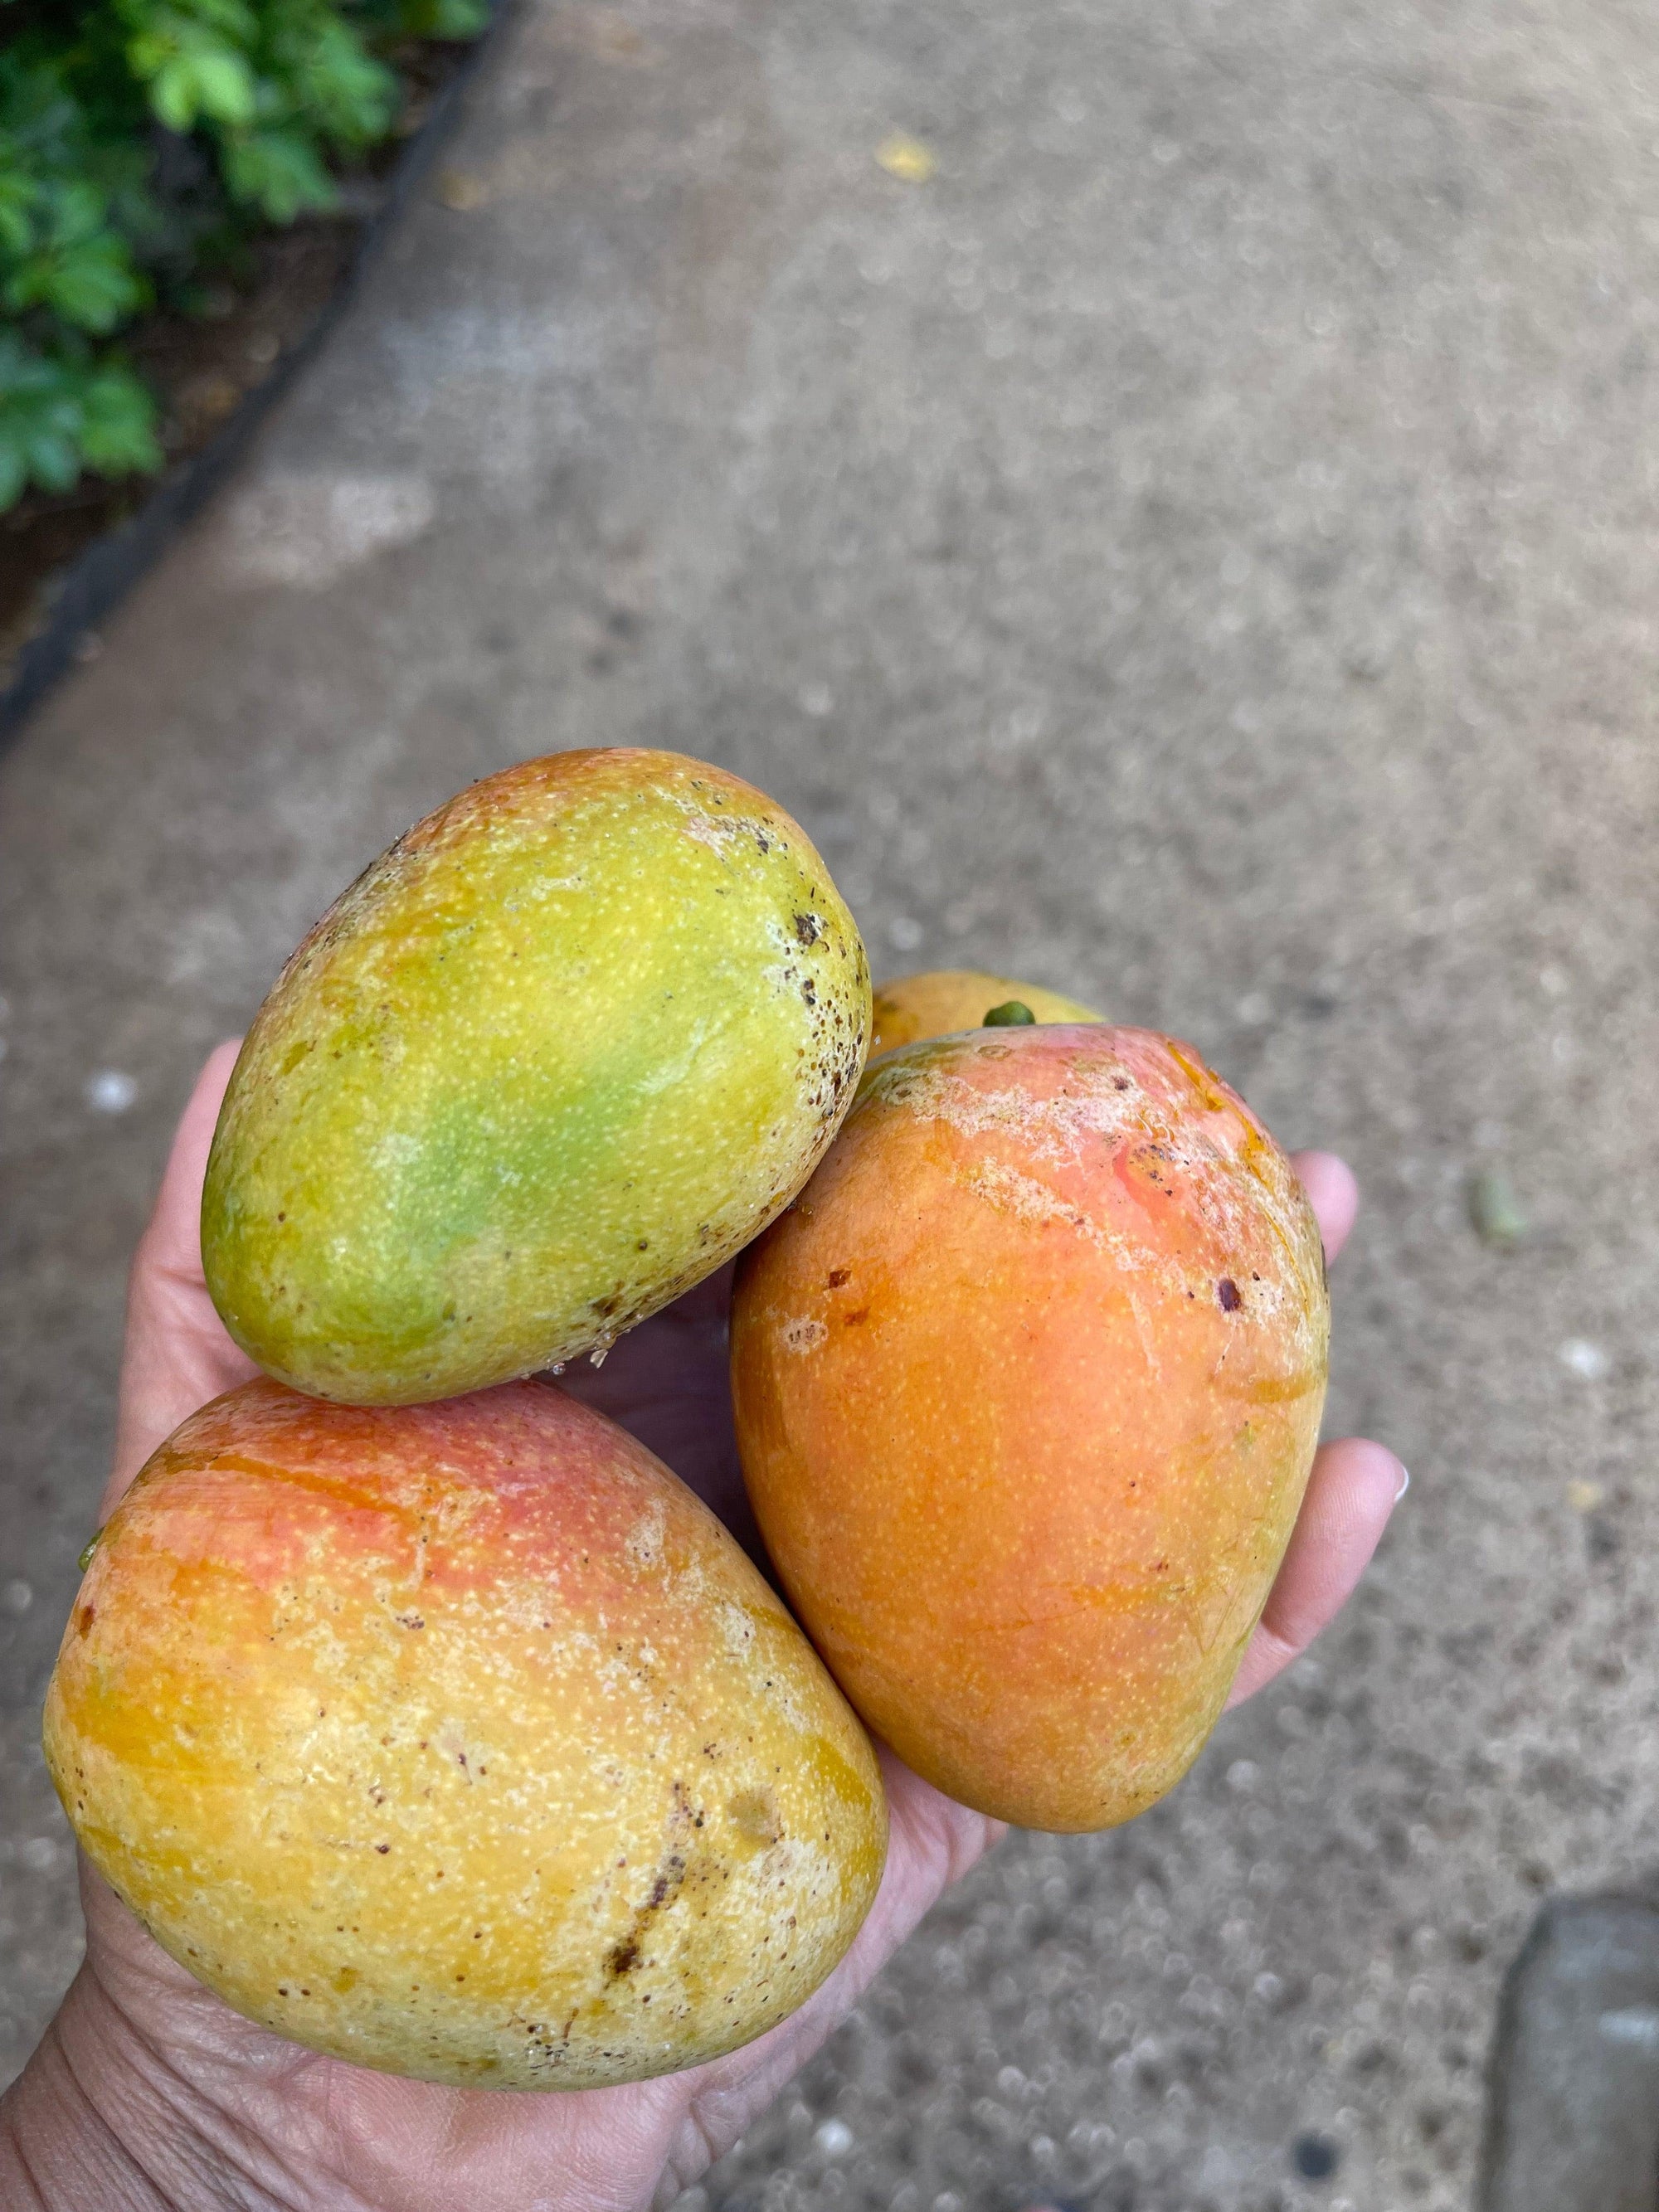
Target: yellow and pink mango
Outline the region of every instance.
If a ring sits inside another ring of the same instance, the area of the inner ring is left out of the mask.
[[[94,1865],[172,1955],[246,2016],[321,2052],[454,2086],[566,2089],[635,2080],[715,2057],[759,2034],[799,2005],[842,1956],[875,1897],[884,1855],[885,1807],[875,1759],[861,1729],[773,1591],[709,1511],[637,1442],[550,1384],[527,1382],[431,1407],[370,1412],[323,1404],[260,1378],[196,1413],[149,1462],[95,1544],[46,1701],[46,1757],[71,1824]]]

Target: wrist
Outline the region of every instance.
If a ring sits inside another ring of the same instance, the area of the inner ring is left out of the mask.
[[[216,2212],[269,2202],[232,2174],[124,2045],[131,2033],[84,1966],[23,2073],[0,2098],[0,2205],[9,2212]]]

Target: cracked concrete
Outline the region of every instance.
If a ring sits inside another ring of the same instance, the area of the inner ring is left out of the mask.
[[[301,928],[392,834],[467,778],[542,748],[623,740],[680,745],[755,777],[807,822],[866,926],[878,972],[949,962],[1030,976],[1197,1042],[1288,1140],[1339,1146],[1364,1176],[1370,1205],[1338,1277],[1333,1430],[1365,1429],[1401,1450],[1415,1485],[1365,1591],[1314,1659],[1224,1727],[1188,1782],[1129,1830],[1093,1839],[1016,1838],[933,1917],[830,2049],[702,2192],[733,2212],[978,2212],[1047,2192],[1108,2212],[1449,2212],[1469,2201],[1496,1990],[1545,1891],[1645,1882],[1659,1838],[1659,1623],[1641,1564],[1659,1538],[1650,1314],[1659,1304],[1652,870],[1659,608],[1659,50],[1646,8],[1553,0],[1172,0],[1172,5],[643,0],[611,9],[536,2],[514,19],[474,84],[447,162],[233,483],[137,592],[1,763],[5,1222],[0,2040],[20,2064],[74,1964],[78,1933],[65,1835],[34,1749],[39,1702],[105,1465],[125,1267],[179,1103],[205,1048],[243,1021]],[[1500,1165],[1531,1224],[1504,1251],[1470,1227],[1468,1178]],[[873,158],[896,129],[933,150],[934,175],[907,184]]]

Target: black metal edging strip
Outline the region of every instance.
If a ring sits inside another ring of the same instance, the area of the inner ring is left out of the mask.
[[[514,0],[500,0],[483,31],[391,170],[383,202],[364,226],[343,276],[308,331],[242,401],[219,432],[146,500],[135,515],[95,540],[70,562],[44,626],[18,653],[10,680],[0,692],[0,743],[17,733],[28,713],[73,664],[83,637],[110,614],[228,476],[270,410],[324,343],[357,290],[362,274],[416,188],[453,124],[459,102],[505,20],[515,11]]]

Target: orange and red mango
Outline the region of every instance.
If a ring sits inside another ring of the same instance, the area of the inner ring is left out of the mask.
[[[46,1756],[71,1823],[94,1864],[173,1956],[246,2015],[307,2045],[360,2063],[452,2085],[564,2089],[635,2080],[711,2059],[754,2038],[801,2003],[845,1952],[875,1895],[884,1854],[885,1801],[864,1733],[770,1588],[702,1503],[635,1440],[550,1384],[522,1382],[438,1406],[374,1413],[326,1405],[260,1378],[196,1413],[150,1461],[95,1544],[46,1703]]]
[[[759,1524],[798,1616],[862,1717],[927,1780],[972,1807],[1035,1829],[1089,1831],[1129,1819],[1170,1789],[1213,1726],[1285,1549],[1310,1471],[1325,1389],[1328,1316],[1320,1233],[1293,1169],[1248,1109],[1187,1046],[1142,1030],[1058,1025],[981,1030],[894,1052],[871,1066],[836,1144],[805,1192],[741,1262],[733,1309],[732,1376],[744,1474]]]
[[[1042,987],[975,970],[924,971],[878,985],[872,998],[872,1056],[914,1043],[983,1026],[988,1014],[1021,1008],[1036,1024],[1094,1023],[1104,1018],[1079,1002]],[[1024,1018],[1017,1012],[1012,1018],[1016,1024]]]

